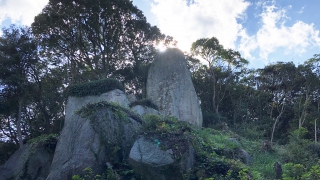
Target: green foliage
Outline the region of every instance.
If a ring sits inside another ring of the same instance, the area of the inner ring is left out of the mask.
[[[58,134],[47,134],[49,135],[43,134],[45,135],[41,135],[35,138],[28,140],[28,143],[33,144],[40,145],[45,148],[49,150],[49,151],[53,153],[55,150],[55,149],[59,136]]]
[[[23,147],[22,124],[22,113],[26,108],[26,101],[33,95],[32,87],[39,76],[37,69],[41,69],[38,65],[40,61],[38,54],[38,44],[32,33],[31,28],[25,27],[17,27],[13,25],[9,28],[3,28],[3,34],[0,38],[0,85],[1,89],[0,94],[0,100],[5,102],[5,107],[0,107],[0,113],[4,114],[8,117],[10,116],[16,119],[9,118],[0,118],[0,125],[4,119],[14,122],[16,128],[17,138],[19,142],[19,146]],[[9,138],[12,138],[14,132],[5,133],[6,134],[10,134]],[[12,122],[8,122],[9,125]]]
[[[32,28],[34,32],[41,40],[42,45],[44,46],[43,50],[46,55],[51,56],[55,63],[63,63],[61,56],[71,64],[70,70],[71,80],[75,83],[82,82],[88,79],[95,79],[103,77],[108,77],[115,74],[116,71],[122,70],[129,66],[134,66],[140,62],[151,61],[156,51],[153,42],[157,42],[161,40],[167,40],[157,27],[153,26],[146,22],[146,19],[141,10],[134,6],[130,0],[104,1],[106,0],[86,1],[60,1],[50,0],[48,4],[40,14],[36,16]],[[125,76],[131,73],[121,73]]]
[[[283,179],[286,180],[316,180],[320,179],[320,161],[318,161],[318,163],[310,168],[309,169],[304,166],[300,164],[288,163],[284,165],[284,170]]]
[[[281,155],[284,160],[287,161],[291,162],[295,164],[301,164],[309,168],[310,167],[314,164],[316,163],[317,156],[318,155],[314,153],[310,147],[312,144],[311,140],[305,139],[305,135],[306,135],[308,131],[304,128],[299,128],[291,133],[289,137],[289,142],[286,146],[285,144],[286,149]]]
[[[45,135],[41,135],[35,138],[28,140],[28,143],[38,144],[41,143],[45,144],[48,143],[55,141],[57,141],[59,137],[59,135],[57,134],[43,134]]]
[[[148,115],[144,117],[145,123],[142,128],[142,133],[160,146],[166,148],[172,148],[175,154],[178,152],[183,153],[184,145],[186,142],[190,142],[195,149],[196,161],[195,167],[185,176],[189,178],[196,177],[199,179],[212,178],[226,178],[229,170],[232,170],[229,176],[233,178],[238,178],[238,172],[246,166],[238,160],[235,152],[240,148],[240,144],[235,141],[232,141],[228,135],[225,135],[218,131],[208,128],[204,129],[200,129],[185,122],[179,121],[175,118],[169,117],[165,117],[154,115]],[[258,177],[257,173],[251,173]],[[176,149],[171,147],[178,147]]]
[[[67,95],[70,96],[82,97],[85,96],[99,95],[106,92],[116,89],[120,89],[120,90],[124,91],[124,87],[123,86],[118,80],[112,79],[100,79],[102,80],[98,80],[86,83],[69,86],[67,90]]]
[[[264,177],[268,179],[270,179],[274,178],[275,171],[274,170],[274,164],[277,160],[278,157],[277,156],[274,152],[257,152],[251,155],[254,157],[253,164],[249,166],[254,170],[258,172]],[[257,148],[259,148],[258,146]]]
[[[101,179],[101,175],[97,174],[96,176],[91,168],[86,168],[83,170],[84,174],[85,175],[79,176],[81,175],[74,175],[72,176],[72,180],[101,180],[100,177]]]
[[[110,108],[115,114],[114,114],[119,120],[123,120],[126,121],[128,117],[135,119],[137,122],[142,123],[143,123],[143,121],[140,116],[133,112],[129,109],[123,107],[116,103],[111,102],[101,101],[102,102],[94,103],[90,103],[83,107],[79,110],[76,113],[80,115],[80,116],[84,118],[88,118],[91,122],[94,122],[96,113],[98,111],[106,108]]]
[[[238,160],[233,160],[233,158],[237,159],[236,158],[234,153],[236,149],[238,149],[240,145],[234,141],[231,141],[229,136],[224,135],[220,133],[222,132],[216,131],[209,128],[201,130],[197,130],[193,132],[193,139],[192,143],[196,151],[196,157],[197,163],[194,171],[203,171],[203,177],[226,177],[228,173],[230,178],[237,178],[237,173],[245,166]],[[232,172],[229,171],[232,170]]]
[[[320,168],[319,164],[316,165],[311,167],[309,171],[302,175],[302,179],[307,180],[319,180],[320,178]]]
[[[72,180],[117,180],[119,179],[119,175],[116,172],[111,169],[113,168],[107,168],[106,173],[102,174],[103,175],[97,174],[95,174],[91,168],[86,168],[82,171],[84,171],[84,175],[74,175],[72,176]]]
[[[130,104],[130,108],[131,107],[138,105],[139,105],[152,108],[158,110],[158,108],[156,104],[149,99],[145,98],[134,102]]]
[[[284,170],[283,179],[286,180],[295,180],[302,179],[302,175],[306,172],[306,170],[304,166],[300,164],[288,163],[284,165]]]
[[[254,141],[255,140],[260,140],[265,138],[267,132],[263,126],[263,122],[258,122],[261,124],[253,123],[254,122],[249,123],[245,122],[245,123],[235,125],[233,129],[234,129],[237,134],[238,132],[240,136]]]
[[[248,175],[249,173],[247,168],[242,168],[244,169],[240,170],[238,174],[240,174],[237,176],[241,179],[239,180],[247,180],[248,179]]]
[[[165,133],[180,134],[181,132],[190,131],[191,125],[188,124],[188,123],[181,121],[174,117],[164,117],[156,115],[147,115],[144,117],[144,121],[145,123],[142,128],[144,132]]]

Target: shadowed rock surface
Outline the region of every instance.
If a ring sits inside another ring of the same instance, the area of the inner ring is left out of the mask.
[[[14,153],[3,166],[0,167],[0,180],[9,180],[7,179],[17,180],[34,179],[36,180],[45,179],[48,175],[53,156],[55,146],[58,139],[54,138],[50,140],[52,141],[44,142],[28,143]]]
[[[164,140],[159,139],[152,139],[143,136],[136,140],[136,141],[131,149],[129,157],[129,163],[133,166],[135,171],[141,175],[142,179],[172,180],[178,179],[183,179],[183,173],[185,173],[192,168],[195,162],[194,149],[189,142],[184,143],[181,148],[185,150],[180,152],[168,147],[164,149],[162,144],[166,144],[166,141],[171,141],[170,139]],[[179,144],[175,146],[180,146]]]
[[[155,109],[147,107],[141,105],[137,105],[131,108],[132,111],[137,113],[141,116],[143,116],[149,114],[160,115],[159,111],[158,111]]]
[[[171,156],[173,152],[169,150],[165,151],[160,148],[158,143],[148,140],[143,137],[142,137],[136,141],[131,149],[129,157],[133,160],[153,166],[162,166],[173,163],[174,161],[171,157]]]
[[[190,123],[202,127],[202,114],[198,98],[193,85],[191,78],[190,71],[188,70],[186,60],[183,53],[179,49],[173,48],[160,53],[156,56],[154,61],[151,66],[149,71],[147,83],[147,97],[153,101],[159,108],[160,114],[167,116],[173,116],[177,117],[180,121],[186,121]]]

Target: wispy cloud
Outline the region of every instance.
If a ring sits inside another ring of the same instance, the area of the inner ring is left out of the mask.
[[[0,0],[0,24],[5,20],[10,19],[12,23],[18,23],[24,25],[30,25],[33,21],[35,16],[41,12],[41,11],[48,2],[50,0]]]
[[[302,14],[303,13],[306,6],[307,5],[303,6],[300,10],[300,11],[297,12],[300,14]]]
[[[320,43],[319,30],[315,29],[314,24],[308,24],[301,21],[297,21],[291,26],[286,26],[286,21],[290,17],[287,17],[287,11],[290,10],[290,7],[280,8],[276,7],[274,2],[270,4],[266,3],[261,4],[263,11],[260,16],[261,18],[261,26],[255,35],[249,37],[244,29],[241,33],[241,38],[240,43],[238,48],[243,53],[246,58],[254,59],[251,53],[257,50],[259,51],[259,58],[267,60],[269,55],[274,52],[278,49],[283,49],[283,54],[294,53],[292,54],[300,55],[305,52],[306,52],[307,48],[313,47],[315,46],[320,47]]]
[[[245,17],[245,12],[250,3],[243,0],[235,0],[231,1],[219,0],[211,1],[213,0],[194,0],[193,3],[188,4],[185,0],[154,0],[151,11],[155,14],[159,27],[163,33],[173,36],[178,42],[178,47],[186,51],[190,49],[192,42],[193,42],[200,38],[210,38],[214,36],[217,37],[224,46],[230,48],[235,48],[235,43],[243,27],[237,20]]]

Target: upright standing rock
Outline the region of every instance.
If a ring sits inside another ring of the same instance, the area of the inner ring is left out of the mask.
[[[165,52],[160,52],[156,57],[150,68],[147,81],[147,97],[151,99],[159,108],[160,112],[164,115],[173,116],[177,117],[180,121],[186,121],[190,123],[202,127],[202,114],[199,101],[192,82],[190,72],[187,67],[186,60],[181,50],[175,48],[171,48],[166,50]]]

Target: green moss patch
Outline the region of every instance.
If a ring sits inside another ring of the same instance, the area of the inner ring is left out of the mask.
[[[144,122],[141,117],[137,114],[131,111],[131,110],[121,106],[119,104],[111,102],[101,101],[102,102],[94,103],[90,103],[85,106],[76,112],[81,116],[81,117],[89,119],[90,121],[94,121],[96,117],[97,114],[95,113],[98,111],[106,108],[110,108],[115,114],[113,115],[117,116],[116,118],[123,120],[127,120],[127,116],[128,117],[132,118],[141,124],[144,123]]]
[[[115,89],[119,89],[123,91],[124,91],[124,87],[123,86],[118,80],[114,79],[103,79],[99,80],[86,83],[69,86],[67,90],[67,95],[70,96],[81,97],[93,95],[99,95]]]
[[[53,153],[55,150],[57,143],[59,137],[58,134],[45,134],[29,140],[28,143],[31,144],[39,146],[39,145],[43,147],[48,150],[48,151]]]

